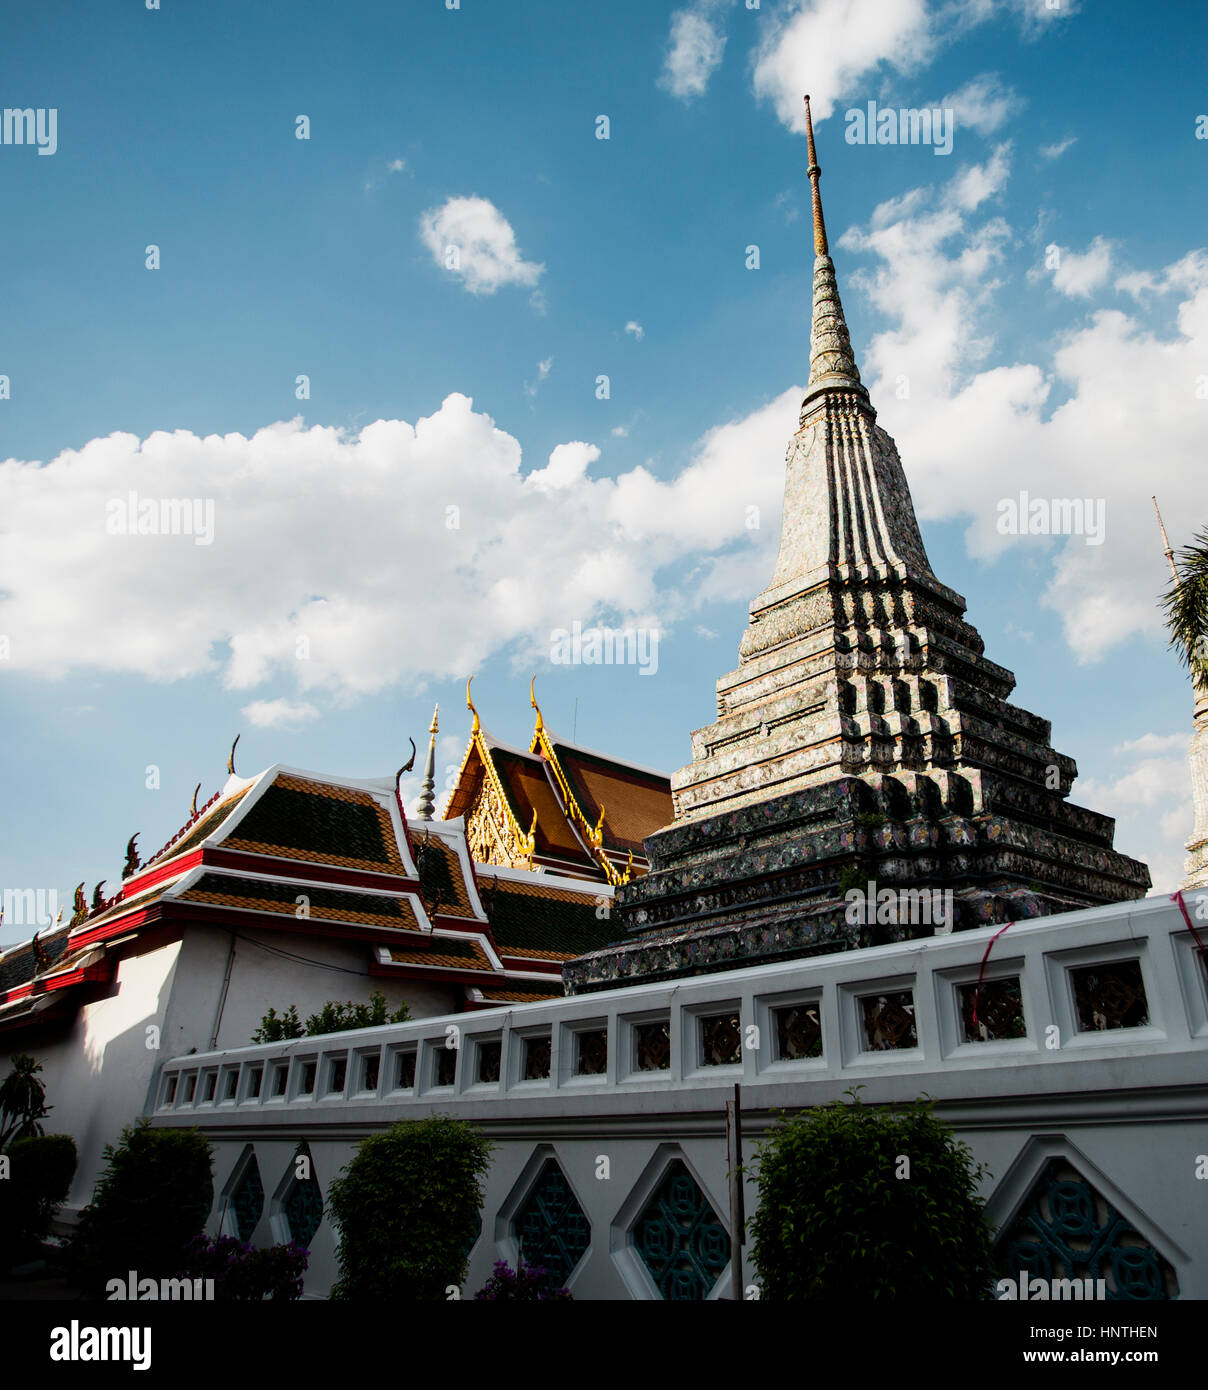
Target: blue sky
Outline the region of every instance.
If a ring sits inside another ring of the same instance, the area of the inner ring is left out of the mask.
[[[463,683],[472,669],[483,722],[503,739],[527,740],[532,671],[550,725],[595,747],[670,771],[689,759],[689,732],[713,719],[715,678],[734,667],[747,602],[771,577],[785,448],[807,372],[812,255],[799,93],[813,92],[827,222],[856,352],[884,424],[898,441],[935,572],[965,596],[992,658],[1017,673],[1016,702],[1053,720],[1055,745],[1079,761],[1074,800],[1121,817],[1116,842],[1173,887],[1192,814],[1184,758],[1191,699],[1153,603],[1166,578],[1148,496],[1158,490],[1176,546],[1203,525],[1208,299],[1200,116],[1208,19],[1199,5],[1167,5],[1159,49],[1148,8],[1016,0],[841,0],[567,4],[562,0],[191,5],[163,0],[161,9],[51,3],[6,15],[0,105],[58,111],[55,154],[0,142],[4,308],[0,328],[0,611],[5,810],[0,887],[57,889],[117,878],[129,834],[151,852],[184,822],[194,784],[216,791],[234,734],[244,775],[276,762],[355,775],[388,775],[441,702],[441,770],[458,761],[468,728]],[[549,664],[550,632],[576,621],[658,627],[658,671]],[[997,505],[1019,493],[1104,499],[1107,539],[998,535]],[[953,109],[954,149],[847,144],[845,112],[867,105]],[[213,500],[214,538],[107,534],[106,507],[130,493]],[[465,255],[450,271],[438,249],[457,240]]]

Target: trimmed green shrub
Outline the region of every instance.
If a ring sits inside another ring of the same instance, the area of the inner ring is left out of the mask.
[[[988,1170],[973,1162],[971,1151],[934,1116],[930,1103],[920,1099],[900,1112],[860,1104],[857,1087],[849,1104],[838,1102],[781,1120],[759,1152],[759,1208],[749,1224],[754,1243],[752,1257],[763,1299],[837,1301],[904,1298],[969,1300],[991,1297],[993,1239],[976,1189]]]
[[[48,1235],[56,1210],[67,1197],[77,1165],[77,1153],[74,1139],[67,1135],[40,1135],[19,1140],[12,1144],[6,1154],[10,1166],[8,1179],[0,1182],[0,1267],[8,1267],[36,1256],[41,1241]]]
[[[105,1147],[106,1166],[70,1242],[67,1260],[70,1273],[84,1291],[99,1293],[108,1278],[123,1277],[132,1269],[141,1278],[171,1278],[181,1266],[183,1251],[190,1240],[202,1230],[213,1201],[210,1144],[197,1129],[153,1129],[145,1117],[123,1130],[119,1145]]]
[[[466,1274],[469,1253],[480,1229],[483,1195],[480,1182],[488,1167],[491,1143],[469,1125],[440,1114],[423,1120],[399,1122],[386,1132],[361,1141],[352,1160],[329,1187],[328,1206],[339,1228],[339,1278],[330,1295],[334,1299],[445,1300],[448,1286],[461,1286]]]

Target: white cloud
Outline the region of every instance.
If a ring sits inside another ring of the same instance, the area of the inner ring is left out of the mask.
[[[830,116],[840,100],[861,101],[876,94],[870,85],[889,68],[907,76],[918,71],[942,49],[978,25],[1000,18],[1003,0],[792,0],[766,26],[756,54],[753,83],[755,96],[771,101],[782,124],[799,133],[805,130],[803,95],[808,90],[815,122]],[[997,78],[984,74],[947,100],[963,95],[969,104],[967,123],[990,134],[1001,122],[1001,92],[1009,100],[1013,94],[997,87]],[[1030,37],[1043,31],[1051,21],[1074,12],[1074,0],[1060,0],[1061,12],[1047,10],[1048,0],[1011,0],[1009,7]]]
[[[388,162],[387,168],[392,172],[404,172],[408,167],[405,159],[401,158],[395,158]]]
[[[726,40],[712,17],[717,5],[706,0],[694,8],[677,11],[672,15],[668,50],[658,84],[677,98],[689,100],[704,94],[713,73],[722,61]]]
[[[545,265],[525,261],[519,251],[511,225],[494,204],[485,198],[475,197],[450,197],[441,207],[428,210],[420,216],[419,229],[421,238],[437,265],[460,277],[469,293],[492,294],[503,286],[514,284],[536,286]]]
[[[90,670],[165,680],[215,673],[226,688],[255,693],[269,681],[292,683],[290,699],[251,701],[246,714],[253,722],[304,716],[306,706],[468,673],[496,654],[527,662],[548,654],[549,632],[579,619],[668,628],[709,597],[749,598],[771,575],[782,491],[784,446],[796,423],[800,387],[744,418],[709,431],[679,473],[663,480],[641,467],[614,477],[589,475],[602,458],[599,446],[581,440],[558,445],[543,466],[525,476],[520,443],[459,394],[450,394],[435,413],[414,423],[382,419],[355,432],[282,421],[246,437],[157,432],[144,439],[118,432],[43,463],[0,461],[0,630],[11,638],[10,668],[52,677]],[[107,507],[134,492],[146,499],[193,497],[202,478],[213,507],[213,543],[198,545],[194,535],[114,535],[106,530]],[[750,507],[762,518],[759,530],[747,528]]]
[[[241,713],[255,728],[268,728],[295,729],[318,718],[319,710],[312,703],[279,698],[274,700],[257,700],[243,707]]]
[[[635,321],[631,320],[626,323],[624,332],[627,334],[631,334],[637,341],[641,341],[645,335],[645,331],[642,325]]]
[[[1113,254],[1111,244],[1101,236],[1096,236],[1084,253],[1079,254],[1065,248],[1059,248],[1059,260],[1052,270],[1052,279],[1054,287],[1066,296],[1074,298],[1088,298],[1108,281],[1112,271]]]
[[[1045,160],[1056,160],[1077,142],[1077,137],[1071,136],[1059,142],[1040,147],[1039,153]]]
[[[526,395],[535,398],[540,386],[549,376],[554,360],[552,356],[537,363],[537,376],[534,382],[526,382],[524,388]]]
[[[1129,272],[1117,279],[1115,288],[1128,293],[1139,301],[1148,295],[1169,293],[1175,291],[1195,292],[1199,286],[1208,282],[1208,252],[1195,250],[1157,274],[1149,271]]]
[[[957,129],[971,128],[984,135],[991,135],[1025,104],[1012,88],[1005,85],[996,74],[985,73],[972,79],[934,105],[953,110]]]
[[[628,437],[629,432],[628,428],[622,425],[619,425],[610,430],[613,437],[623,438]]]

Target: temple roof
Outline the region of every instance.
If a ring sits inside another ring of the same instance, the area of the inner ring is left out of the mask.
[[[672,820],[670,779],[662,773],[595,752],[558,737],[547,728],[533,692],[530,700],[537,717],[529,748],[522,749],[503,743],[483,728],[467,689],[467,703],[473,717],[470,739],[455,786],[445,806],[445,817],[463,817],[481,828],[472,836],[472,846],[479,861],[545,869],[617,884],[646,869],[643,839]]]

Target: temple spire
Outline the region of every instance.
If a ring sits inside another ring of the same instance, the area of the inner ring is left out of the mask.
[[[433,819],[435,810],[434,785],[435,742],[438,731],[438,706],[436,704],[429,729],[430,739],[420,792],[416,807],[417,816],[424,821]]]
[[[861,382],[854,356],[838,290],[833,263],[830,256],[820,193],[820,167],[817,162],[809,95],[805,97],[809,165],[808,170],[812,194],[815,255],[809,385],[803,411],[804,422],[805,407],[818,392],[830,389],[854,390],[867,400],[867,391]]]
[[[1164,553],[1171,570],[1176,586],[1180,581],[1180,577],[1174,560],[1174,556],[1155,495],[1151,495],[1155,510],[1165,549]]]

